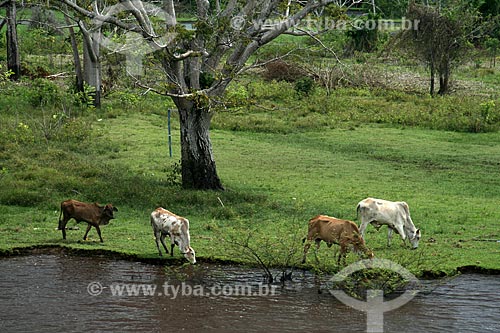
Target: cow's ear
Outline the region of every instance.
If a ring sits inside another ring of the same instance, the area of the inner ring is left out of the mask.
[[[421,235],[420,229],[417,229],[416,232],[416,236],[420,237]]]
[[[118,212],[118,209],[115,207],[113,207],[113,211]]]

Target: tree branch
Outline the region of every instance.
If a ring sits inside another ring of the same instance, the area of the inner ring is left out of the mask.
[[[144,29],[136,25],[132,24],[128,24],[121,21],[112,16],[108,15],[103,15],[89,11],[77,5],[76,3],[69,0],[58,0],[62,3],[65,4],[80,14],[92,19],[95,19],[103,23],[109,23],[119,27],[128,31],[135,32],[144,35],[145,33]],[[145,37],[157,37],[148,35]]]

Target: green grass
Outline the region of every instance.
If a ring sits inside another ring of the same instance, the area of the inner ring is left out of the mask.
[[[237,262],[256,262],[242,247],[235,245],[250,236],[248,245],[270,264],[299,264],[308,218],[320,213],[348,219],[356,219],[356,203],[367,196],[408,201],[415,224],[424,232],[418,251],[405,248],[396,236],[391,248],[386,248],[386,229],[377,232],[369,226],[366,240],[377,256],[397,261],[418,275],[428,271],[454,273],[458,267],[472,265],[487,269],[499,269],[499,243],[484,240],[500,240],[498,203],[500,198],[500,133],[474,134],[369,124],[353,127],[290,131],[281,134],[250,131],[230,131],[215,123],[212,138],[218,171],[227,190],[223,192],[184,191],[170,181],[175,175],[172,165],[179,160],[178,123],[174,118],[174,157],[169,159],[165,116],[153,112],[112,114],[100,121],[90,119],[93,135],[69,146],[67,142],[4,143],[0,152],[1,185],[0,194],[0,250],[9,252],[14,248],[44,245],[57,245],[79,249],[115,251],[140,258],[156,258],[157,254],[149,221],[149,213],[160,205],[190,219],[192,243],[200,260],[233,260]],[[104,243],[100,244],[94,230],[90,232],[91,241],[82,242],[85,224],[77,231],[70,230],[65,242],[57,228],[59,202],[70,197],[84,201],[112,202],[119,210],[111,224],[102,228]],[[320,265],[316,266],[311,252],[308,267],[335,271],[335,248],[329,249],[324,246],[319,251]],[[348,262],[358,259],[354,254],[349,254]]]
[[[149,213],[159,205],[190,219],[192,242],[200,260],[229,260],[242,263],[257,263],[249,248],[269,265],[299,265],[308,219],[319,213],[354,220],[356,203],[368,196],[408,201],[414,222],[424,232],[419,250],[408,250],[395,235],[392,248],[386,247],[386,228],[377,231],[369,227],[366,240],[377,256],[399,262],[417,275],[455,273],[458,267],[469,266],[500,270],[499,243],[490,240],[499,240],[500,164],[500,101],[498,97],[498,71],[488,71],[487,91],[464,88],[451,96],[431,98],[424,93],[404,90],[411,80],[391,89],[370,85],[336,88],[329,96],[319,86],[308,96],[298,96],[292,83],[264,81],[254,73],[241,78],[230,87],[231,109],[214,115],[211,134],[218,172],[227,190],[223,192],[186,191],[179,187],[179,123],[173,114],[173,158],[168,158],[166,109],[173,103],[160,96],[120,89],[105,98],[100,110],[88,109],[69,92],[69,82],[25,81],[14,84],[0,81],[0,253],[10,253],[13,249],[42,246],[60,246],[78,250],[112,251],[140,259],[158,258],[149,221]],[[118,207],[117,219],[102,228],[104,243],[99,243],[95,230],[90,231],[90,241],[81,241],[87,225],[80,225],[80,230],[69,230],[65,242],[57,228],[60,202],[69,198],[90,202],[111,203]],[[336,271],[336,247],[328,249],[324,244],[318,254],[321,263],[315,264],[312,251],[305,267],[323,271]],[[373,77],[390,68],[382,63],[379,67],[369,65]],[[460,79],[475,80],[473,73],[465,72]],[[393,78],[405,77],[395,65]],[[184,262],[176,249],[175,263]],[[348,263],[358,259],[354,254],[349,254]]]

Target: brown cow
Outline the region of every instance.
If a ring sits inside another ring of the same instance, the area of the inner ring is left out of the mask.
[[[58,229],[62,231],[63,239],[66,239],[66,224],[72,217],[78,223],[83,221],[88,223],[88,225],[83,239],[86,240],[91,227],[94,226],[99,236],[101,242],[103,242],[99,225],[107,225],[111,219],[114,219],[113,212],[118,211],[117,208],[109,204],[102,206],[96,203],[86,203],[71,199],[61,202],[61,210],[59,220],[59,225]]]
[[[373,252],[367,248],[363,239],[360,235],[358,227],[354,222],[335,218],[324,215],[318,215],[310,220],[308,226],[308,233],[307,237],[303,239],[303,243],[307,238],[307,242],[304,247],[304,253],[302,263],[305,263],[307,253],[313,240],[315,241],[318,250],[322,240],[326,242],[328,247],[331,247],[333,243],[340,245],[340,253],[338,259],[338,265],[343,257],[344,264],[345,262],[345,256],[351,244],[355,251],[356,252],[363,252],[368,258],[373,258]]]

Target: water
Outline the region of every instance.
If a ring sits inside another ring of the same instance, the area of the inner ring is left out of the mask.
[[[100,258],[77,257],[60,255],[35,255],[0,259],[0,332],[134,332],[139,331],[162,332],[169,331],[208,332],[366,332],[366,315],[341,303],[326,290],[324,282],[307,272],[294,272],[293,280],[284,287],[260,285],[261,271],[231,266],[222,266],[205,264],[173,268]],[[403,307],[384,314],[384,328],[386,332],[500,332],[500,277],[468,274],[447,280],[423,282],[424,290]]]

